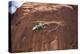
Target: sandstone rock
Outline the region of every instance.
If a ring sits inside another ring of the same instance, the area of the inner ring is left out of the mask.
[[[56,4],[40,3],[24,3],[21,7],[17,9],[16,13],[15,13],[11,22],[11,52],[22,52],[26,51],[24,52],[35,51],[40,51],[55,50],[71,49],[77,49],[78,46],[77,45],[78,33],[77,28],[78,30],[78,25],[77,10],[77,6],[74,10],[74,7],[77,5],[72,5]],[[34,31],[32,29],[35,22],[36,24],[36,21],[44,21],[45,25],[45,28],[41,31],[40,32]],[[54,22],[53,21],[57,23],[51,23],[49,22]],[[58,23],[59,22],[61,23]],[[47,23],[49,24],[46,24]]]

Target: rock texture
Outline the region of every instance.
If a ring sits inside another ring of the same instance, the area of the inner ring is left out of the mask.
[[[72,49],[77,49],[78,46],[77,45],[78,34],[76,33],[78,33],[77,28],[78,30],[77,26],[78,26],[77,20],[78,22],[77,16],[77,7],[76,5],[72,5],[56,4],[40,3],[24,3],[21,7],[17,9],[16,13],[14,15],[11,19],[11,52],[25,52],[40,51],[56,50]],[[38,22],[42,21],[40,22],[45,23],[45,27],[42,31],[36,32],[38,31],[33,31],[32,29],[35,23],[37,23],[38,20]],[[54,22],[56,23],[51,23]],[[74,8],[75,6],[76,8]]]

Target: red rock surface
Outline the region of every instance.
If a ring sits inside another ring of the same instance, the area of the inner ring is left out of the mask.
[[[75,5],[68,5],[60,4],[62,5],[58,4],[54,4],[38,3],[24,3],[21,7],[17,9],[16,13],[14,15],[11,19],[12,19],[11,22],[11,52],[22,52],[26,51],[24,52],[31,51],[42,51],[53,50],[57,50],[72,49],[77,49],[77,39],[78,35],[77,32],[78,34],[77,28],[78,30],[77,25],[78,27],[77,23],[78,19],[77,18],[77,6]],[[48,22],[53,21],[60,22],[63,24],[60,26],[56,29],[55,28],[59,25],[55,23],[48,24],[44,26],[47,27],[41,31],[37,32],[38,31],[33,31],[32,29],[35,22],[36,24],[36,21],[44,21]]]

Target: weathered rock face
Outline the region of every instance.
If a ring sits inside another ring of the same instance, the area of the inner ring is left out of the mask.
[[[12,18],[14,18],[11,21],[11,52],[15,52],[30,51],[39,51],[54,50],[70,49],[76,49],[77,47],[77,35],[78,37],[77,32],[78,34],[77,29],[77,8],[74,9],[72,6],[68,5],[53,4],[37,3],[24,3],[16,12]],[[42,28],[44,29],[40,31],[36,31],[34,30],[33,32],[32,28],[33,28],[35,23],[38,23],[36,22],[40,22],[44,24],[45,28]]]

